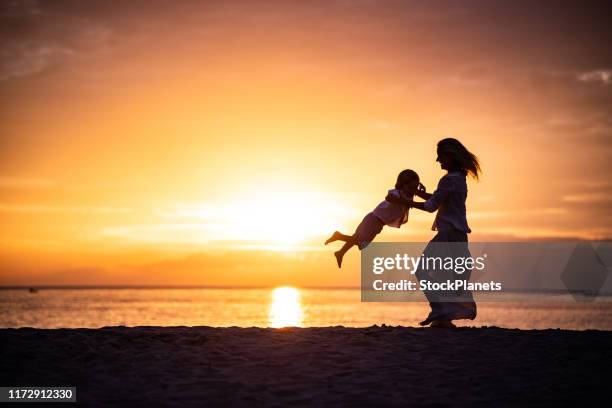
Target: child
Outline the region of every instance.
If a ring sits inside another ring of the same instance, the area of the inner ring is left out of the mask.
[[[346,235],[336,231],[325,241],[325,245],[335,241],[340,240],[345,242],[344,246],[338,251],[334,253],[340,268],[345,254],[352,246],[357,245],[361,251],[373,240],[375,236],[381,232],[384,225],[398,228],[408,220],[408,207],[404,205],[387,201],[383,201],[371,212],[366,215],[356,229],[352,236]],[[410,169],[406,169],[399,173],[396,184],[394,189],[388,191],[390,195],[399,197],[411,201],[419,185],[419,177],[417,173]]]

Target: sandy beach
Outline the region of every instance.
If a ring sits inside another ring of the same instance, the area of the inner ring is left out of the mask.
[[[594,331],[534,330],[530,331],[493,328],[465,328],[453,330],[374,326],[369,328],[286,328],[282,329],[187,327],[112,327],[97,329],[0,329],[2,369],[0,383],[4,386],[49,386],[72,385],[77,387],[77,401],[88,406],[108,407],[112,405],[197,407],[204,406],[328,406],[382,405],[386,406],[483,404],[490,405],[538,405],[583,404],[608,396],[602,380],[610,376],[612,332]]]

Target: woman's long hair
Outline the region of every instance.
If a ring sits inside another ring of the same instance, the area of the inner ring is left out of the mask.
[[[472,153],[459,141],[453,138],[446,138],[439,141],[437,145],[438,152],[443,152],[449,154],[453,159],[458,167],[467,174],[471,175],[474,179],[478,180],[481,170],[480,164],[477,156]]]

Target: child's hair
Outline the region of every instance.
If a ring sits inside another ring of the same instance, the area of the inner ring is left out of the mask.
[[[410,182],[411,181],[415,180],[415,178],[418,182],[420,179],[417,173],[414,171],[410,169],[405,169],[399,173],[395,187],[396,189],[400,189],[402,185]]]
[[[477,156],[472,153],[459,141],[453,138],[446,138],[439,141],[437,145],[438,152],[443,152],[448,154],[452,157],[456,164],[466,175],[470,174],[473,178],[477,180],[481,172],[481,168]]]

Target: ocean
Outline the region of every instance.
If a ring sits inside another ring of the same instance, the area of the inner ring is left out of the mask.
[[[390,325],[415,326],[428,314],[428,305],[424,302],[369,303],[360,301],[360,291],[356,289],[311,289],[287,287],[263,289],[219,288],[44,288],[31,292],[27,289],[0,289],[0,328],[34,327],[39,328],[97,328],[107,326],[149,326],[284,327],[288,326],[309,327],[336,326],[363,327],[386,324]],[[608,296],[578,300],[568,294],[525,293],[521,294],[509,294],[506,301],[478,302],[478,317],[473,321],[456,321],[461,326],[492,326],[523,329],[539,329],[612,330],[612,297]]]

